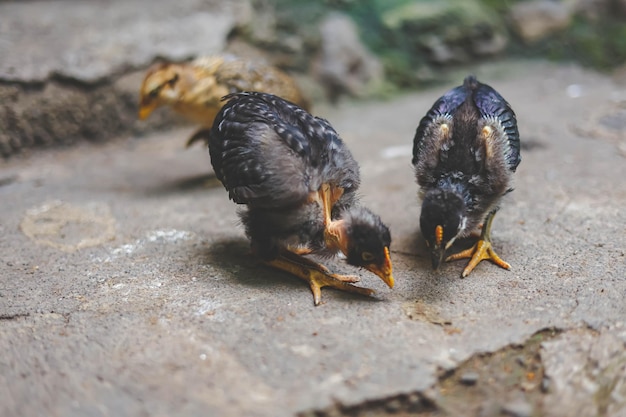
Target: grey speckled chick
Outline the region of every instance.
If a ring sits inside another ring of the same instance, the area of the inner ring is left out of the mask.
[[[325,267],[304,256],[308,254],[331,256],[339,252],[345,254],[347,263],[375,272],[390,288],[394,285],[389,250],[391,240],[389,230],[377,215],[359,205],[356,193],[360,182],[358,165],[336,132],[326,120],[314,117],[298,106],[273,95],[261,93],[239,93],[226,97],[229,101],[217,115],[210,134],[209,148],[213,169],[234,202],[248,206],[240,214],[254,253],[266,264],[297,276],[310,284],[316,306],[321,302],[321,287],[327,286],[368,295],[374,291],[352,285],[359,277],[333,274]]]
[[[501,197],[512,190],[512,176],[520,162],[520,141],[515,114],[504,98],[488,85],[478,82],[474,76],[468,76],[462,85],[451,90],[439,98],[421,121],[415,134],[412,161],[423,202],[420,220],[421,231],[431,251],[433,268],[437,269],[444,257],[445,252],[457,238],[467,237],[482,226],[480,238],[472,248],[450,256],[446,260],[471,258],[461,276],[466,277],[481,260],[488,259],[507,270],[511,267],[493,251],[490,239],[491,225]]]

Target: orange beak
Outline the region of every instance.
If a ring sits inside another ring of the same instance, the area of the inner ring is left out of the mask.
[[[139,110],[138,116],[140,120],[145,120],[157,107],[157,105],[153,103],[148,103],[150,104],[141,104]]]
[[[437,225],[435,231],[435,242],[437,246],[441,246],[441,245],[443,238],[443,228],[441,225]]]
[[[390,288],[393,288],[395,283],[394,279],[392,275],[392,266],[390,258],[389,249],[385,246],[385,258],[382,265],[376,264],[370,264],[365,266],[365,268],[379,276]]]

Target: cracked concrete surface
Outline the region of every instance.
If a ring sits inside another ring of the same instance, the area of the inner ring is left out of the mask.
[[[319,107],[315,113],[327,117],[349,145],[362,167],[362,199],[390,225],[396,286],[392,291],[370,274],[362,273],[362,285],[378,290],[370,299],[324,289],[322,306],[314,307],[309,289],[299,280],[259,266],[251,257],[232,202],[211,174],[207,152],[201,148],[183,149],[180,139],[189,131],[164,131],[142,138],[126,137],[105,145],[88,145],[11,160],[0,165],[0,351],[0,415],[158,415],[285,416],[318,412],[338,403],[347,408],[378,401],[388,405],[387,414],[395,408],[384,401],[404,395],[419,403],[422,394],[435,401],[422,411],[447,416],[433,393],[442,372],[454,370],[471,357],[522,344],[544,328],[560,329],[561,333],[541,344],[541,361],[550,380],[540,402],[529,402],[520,386],[509,389],[516,402],[477,404],[483,415],[520,414],[570,417],[580,412],[617,417],[624,414],[624,360],[626,341],[626,166],[619,140],[589,128],[600,114],[614,115],[626,102],[626,88],[601,75],[574,67],[520,61],[475,69],[478,77],[500,91],[517,112],[524,149],[513,192],[494,221],[493,242],[500,255],[513,265],[509,272],[483,262],[467,279],[460,279],[463,262],[449,263],[434,273],[418,233],[419,202],[410,164],[410,143],[419,119],[448,86],[403,96],[387,102],[344,103],[338,108]],[[61,250],[102,230],[83,222],[77,227],[48,227],[50,245],[24,234],[24,221],[54,200],[85,215],[110,216],[114,234],[91,245]],[[355,273],[341,261],[328,263],[339,272]]]
[[[621,324],[594,332],[576,329],[565,333],[554,340],[546,342],[542,345],[541,358],[551,385],[544,401],[546,414],[557,415],[562,412],[563,405],[567,404],[571,411],[568,415],[575,416],[606,415],[617,416],[626,414],[626,353],[624,348],[626,344],[626,328]]]

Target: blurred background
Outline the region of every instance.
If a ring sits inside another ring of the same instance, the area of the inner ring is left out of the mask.
[[[170,109],[159,109],[146,121],[137,120],[140,84],[149,66],[160,60],[182,62],[208,55],[226,53],[266,62],[292,75],[315,109],[315,103],[345,100],[383,100],[402,93],[449,82],[460,82],[459,74],[493,60],[517,60],[522,67],[525,61],[541,59],[571,63],[611,74],[620,82],[626,82],[626,0],[284,0],[151,0],[100,0],[0,1],[0,153],[5,159],[38,148],[132,136],[140,137],[152,131],[186,123]]]

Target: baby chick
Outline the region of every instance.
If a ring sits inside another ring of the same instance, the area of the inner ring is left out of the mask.
[[[221,98],[230,93],[245,91],[269,92],[293,102],[304,108],[308,108],[308,104],[293,78],[277,68],[254,61],[228,55],[220,55],[199,58],[188,63],[159,63],[154,65],[147,71],[140,90],[140,100],[139,119],[146,119],[158,106],[169,105],[175,111],[187,119],[202,126],[187,142],[187,147],[199,140],[207,141],[210,128],[217,113],[225,103]]]
[[[491,226],[501,198],[512,190],[512,176],[521,160],[520,153],[520,141],[515,114],[505,99],[491,87],[481,83],[474,76],[468,76],[462,85],[451,90],[438,99],[419,124],[414,138],[413,163],[423,202],[420,220],[421,231],[430,249],[433,268],[437,269],[447,251],[456,239],[469,236],[483,224],[480,238],[472,248],[450,256],[447,260],[471,258],[461,276],[466,277],[481,260],[488,259],[503,268],[509,269],[510,265],[502,260],[493,250],[490,237]]]
[[[328,268],[304,256],[308,254],[331,256],[339,252],[343,253],[348,264],[366,269],[376,274],[390,287],[394,286],[389,250],[391,239],[389,230],[378,216],[360,204],[357,191],[360,183],[359,166],[340,137],[327,121],[313,116],[301,108],[274,95],[253,92],[234,94],[217,116],[210,135],[209,148],[212,164],[218,179],[222,182],[233,201],[246,207],[240,214],[254,253],[267,265],[290,273],[308,282],[313,293],[315,306],[321,302],[321,288],[327,286],[368,296],[373,290],[352,285],[359,278],[331,273]]]

